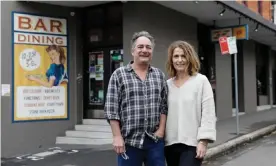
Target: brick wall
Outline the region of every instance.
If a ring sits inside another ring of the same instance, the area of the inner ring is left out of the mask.
[[[254,12],[259,14],[263,16],[266,19],[270,21],[272,19],[271,6],[271,0],[253,0],[255,1],[247,0],[236,0],[236,2],[237,2],[248,7],[248,8]]]
[[[270,20],[271,20],[272,16],[271,9],[271,1],[262,1],[261,4],[262,2],[261,8],[262,6],[262,13],[261,14],[265,19]]]
[[[259,13],[258,2],[259,1],[247,1],[247,7],[251,10],[257,13]]]
[[[238,3],[243,4],[243,0],[236,0]]]

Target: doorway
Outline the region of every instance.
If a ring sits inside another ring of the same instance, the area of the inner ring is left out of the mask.
[[[200,23],[198,23],[198,31],[197,29],[198,37],[198,54],[201,66],[200,73],[206,75],[212,87],[215,102],[216,104],[216,78],[215,59],[215,49],[214,44],[210,41],[211,37],[210,30],[211,32],[211,27],[208,26]]]
[[[84,43],[83,68],[83,104],[84,108],[83,113],[83,119],[104,119],[104,112],[105,98],[108,86],[110,76],[117,68],[123,65],[123,51],[122,18],[122,2],[113,2],[106,4],[90,7],[85,9],[84,20],[85,24],[83,29]]]

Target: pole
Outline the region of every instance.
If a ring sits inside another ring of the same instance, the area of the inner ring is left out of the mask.
[[[270,102],[270,106],[272,110],[273,107],[273,91],[272,78],[273,72],[272,74],[273,69],[272,71],[273,65],[272,67],[273,63],[272,54],[273,54],[271,49],[270,47],[269,54],[269,63],[268,61],[269,65],[268,63],[269,67],[268,66],[269,70],[269,94],[270,98],[269,96]]]
[[[235,100],[236,110],[235,108],[236,112],[236,128],[237,126],[236,131],[238,136],[239,134],[239,110],[238,95],[238,77],[237,62],[237,53],[235,53],[234,56],[235,76]]]

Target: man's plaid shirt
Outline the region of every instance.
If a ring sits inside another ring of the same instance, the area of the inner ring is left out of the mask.
[[[145,131],[153,135],[159,126],[160,118],[161,114],[167,115],[167,100],[168,90],[166,81],[164,73],[160,70],[154,67],[150,67],[145,81],[142,81],[136,74],[131,66],[131,62],[127,66],[123,66],[115,70],[110,79],[108,87],[105,105],[105,115],[108,120],[119,120],[122,135],[126,144],[138,148],[143,148],[143,144],[145,137]]]

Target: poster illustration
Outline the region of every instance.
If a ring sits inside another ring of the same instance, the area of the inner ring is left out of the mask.
[[[13,84],[12,88],[13,98],[13,122],[43,120],[64,119],[68,119],[68,64],[68,47],[67,42],[68,38],[67,25],[67,20],[63,18],[56,18],[13,12],[12,15],[12,25],[13,45],[12,54],[13,60],[12,64],[13,72]]]

